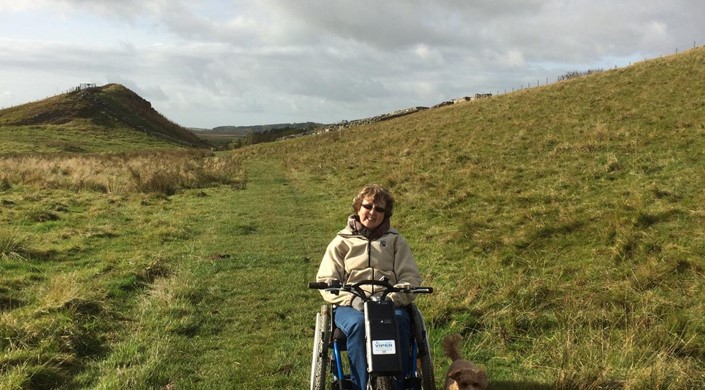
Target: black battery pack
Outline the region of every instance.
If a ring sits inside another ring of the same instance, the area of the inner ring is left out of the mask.
[[[395,307],[393,302],[389,301],[380,301],[378,302],[368,301],[364,303],[365,309],[365,323],[367,339],[366,344],[368,368],[368,372],[383,375],[395,375],[401,373],[401,362],[400,351],[398,343],[398,331],[395,316]]]

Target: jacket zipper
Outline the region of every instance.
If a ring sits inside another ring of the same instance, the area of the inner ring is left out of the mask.
[[[375,270],[371,265],[371,240],[368,239],[367,249],[368,259],[368,268],[372,269],[373,274],[371,279],[375,280],[376,279]],[[371,294],[370,296],[374,295],[376,291],[376,286],[372,285]]]

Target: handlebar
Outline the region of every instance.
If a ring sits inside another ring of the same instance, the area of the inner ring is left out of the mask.
[[[388,278],[384,278],[380,280],[364,280],[351,284],[342,284],[337,280],[332,280],[328,282],[308,282],[308,289],[317,289],[327,291],[337,295],[342,291],[351,293],[365,300],[369,299],[361,286],[379,286],[384,288],[382,299],[386,298],[386,295],[393,292],[417,294],[424,293],[433,293],[433,287],[396,287],[390,284]]]
[[[308,284],[308,288],[311,289],[325,289],[329,287],[329,284],[325,282],[309,282]]]

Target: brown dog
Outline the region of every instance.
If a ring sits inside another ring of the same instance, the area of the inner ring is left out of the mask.
[[[477,367],[471,362],[463,359],[459,351],[459,345],[462,338],[459,334],[454,334],[446,337],[443,341],[443,349],[445,353],[452,361],[452,363],[448,370],[447,377],[444,386],[444,390],[485,390],[488,385],[488,379],[485,371]]]

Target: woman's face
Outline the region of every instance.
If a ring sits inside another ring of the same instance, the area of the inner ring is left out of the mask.
[[[372,197],[367,197],[362,200],[361,206],[358,211],[358,214],[361,224],[370,230],[377,228],[381,224],[384,219],[386,210],[385,209],[385,205],[384,201],[375,203]]]

